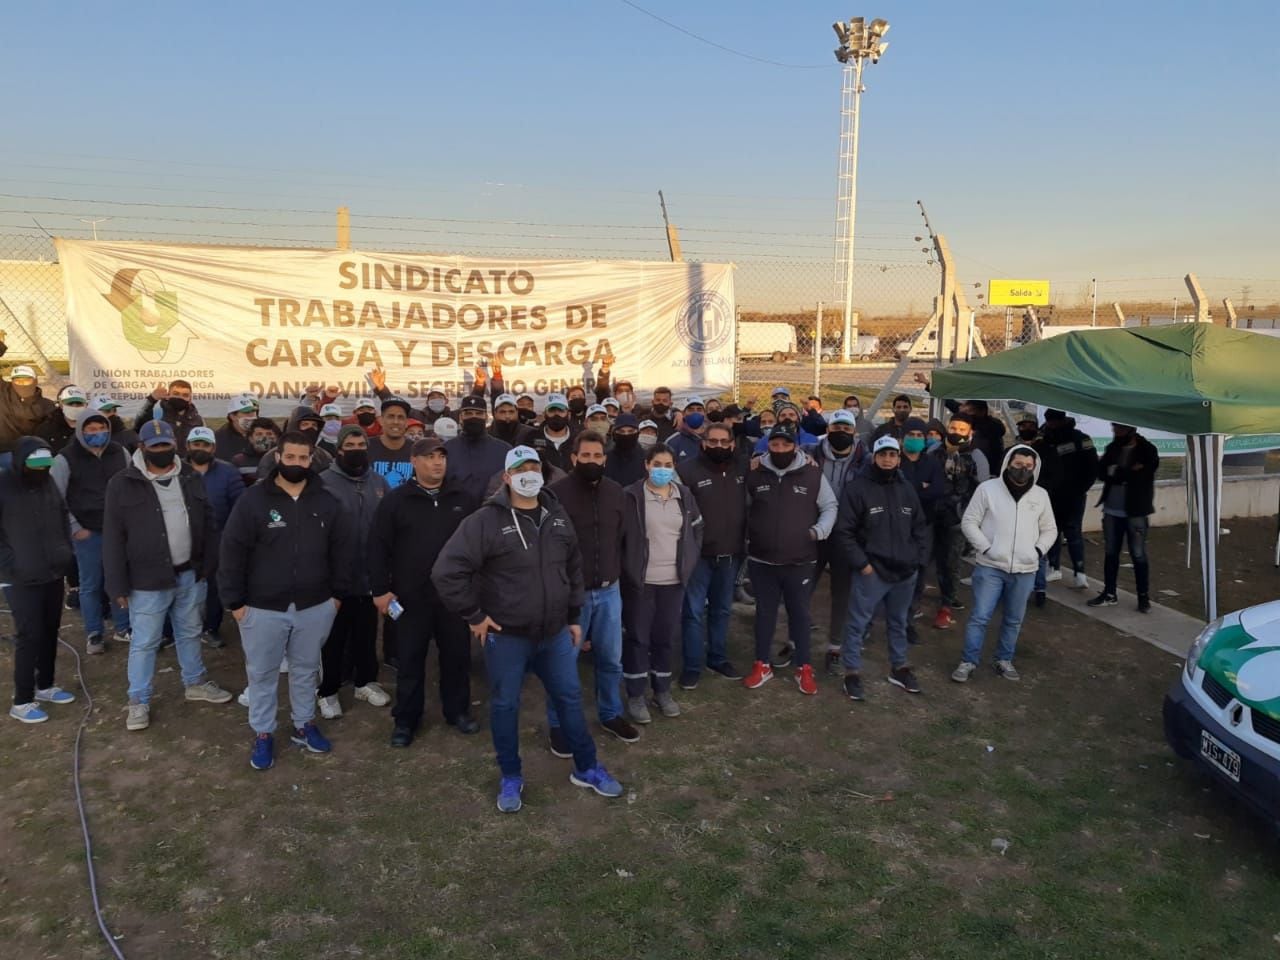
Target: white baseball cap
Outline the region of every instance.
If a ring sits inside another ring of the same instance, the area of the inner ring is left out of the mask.
[[[832,424],[843,424],[856,427],[856,418],[852,413],[845,409],[839,409],[831,413],[829,421]]]
[[[638,426],[638,430],[651,429],[657,431],[658,429],[656,422],[650,419],[647,419],[640,422]]]
[[[518,445],[508,451],[505,457],[505,470],[509,471],[526,463],[531,462],[541,463],[541,459],[537,451],[531,447],[523,445]]]
[[[258,408],[255,398],[245,395],[240,395],[229,399],[227,406],[227,415],[251,412],[256,412]]]
[[[432,430],[437,437],[446,440],[452,439],[458,436],[459,428],[457,422],[451,418],[442,416],[435,421],[428,429]]]
[[[608,412],[607,408],[601,404],[592,404],[585,410],[585,416],[590,416],[596,414],[602,414],[607,416]]]
[[[191,429],[187,437],[187,443],[194,441],[203,441],[212,444],[216,444],[216,438],[214,432],[209,428],[205,426],[198,426]]]
[[[496,398],[493,405],[495,412],[498,407],[505,405],[510,405],[514,407],[518,404],[515,396],[509,393],[503,393]]]
[[[335,403],[330,403],[322,406],[319,413],[322,418],[329,417],[343,417],[342,411],[339,405]]]
[[[564,394],[560,393],[552,393],[548,395],[545,409],[549,410],[554,407],[558,407],[567,411],[568,407],[567,400]]]
[[[362,397],[356,401],[353,409],[353,413],[363,409],[367,409],[375,411],[379,410],[378,404],[373,400],[366,397]]]
[[[873,447],[873,454],[881,452],[883,450],[892,450],[900,452],[901,448],[898,440],[892,436],[886,435],[876,440]]]
[[[687,399],[684,404],[682,409],[686,409],[690,406],[695,405],[701,406],[705,408],[705,404],[702,398],[697,396],[692,396]]]
[[[39,379],[34,368],[28,365],[20,365],[13,368],[10,374],[10,380],[22,378]]]
[[[108,413],[119,408],[120,404],[110,396],[105,394],[101,394],[94,397],[89,406],[96,412]]]
[[[61,403],[74,400],[87,404],[87,398],[83,390],[80,387],[70,384],[63,387],[59,392],[57,396],[57,401]]]
[[[620,410],[620,403],[613,397],[607,397],[603,400],[601,405],[606,408],[612,407],[616,410]]]

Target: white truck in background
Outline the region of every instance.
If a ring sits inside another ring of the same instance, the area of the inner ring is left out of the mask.
[[[741,360],[765,360],[780,363],[794,359],[797,353],[797,339],[795,326],[791,323],[779,322],[739,322],[738,327],[738,355]]]

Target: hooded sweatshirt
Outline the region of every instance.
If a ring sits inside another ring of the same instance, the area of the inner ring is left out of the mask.
[[[838,457],[830,446],[829,437],[825,436],[815,445],[805,448],[805,452],[821,469],[824,477],[838,498],[845,485],[858,474],[869,460],[867,449],[859,436],[855,433],[853,445],[844,457]]]
[[[0,581],[17,585],[33,586],[61,580],[73,559],[66,507],[47,471],[28,470],[24,464],[26,456],[48,446],[43,440],[24,436],[17,441],[13,469],[0,472]]]
[[[1041,557],[1054,544],[1058,534],[1048,493],[1036,484],[1040,471],[1040,458],[1036,457],[1033,478],[1025,493],[1016,498],[1011,494],[1003,474],[1018,451],[1035,455],[1033,450],[1025,444],[1016,444],[1007,451],[1002,462],[1001,474],[979,485],[965,510],[961,524],[962,533],[974,548],[978,564],[1014,574],[1029,574],[1037,571]]]
[[[749,472],[747,478],[748,555],[750,559],[773,565],[790,565],[817,561],[817,542],[828,537],[835,523],[838,505],[837,498],[817,465],[798,449],[792,462],[785,468],[776,467],[768,452],[761,459],[758,468]]]
[[[353,521],[356,541],[356,547],[350,558],[352,569],[350,577],[358,596],[366,596],[370,594],[369,569],[366,559],[368,533],[373,523],[375,512],[379,503],[389,490],[386,480],[369,466],[359,475],[350,474],[335,462],[321,476],[322,484],[340,503],[344,513]]]
[[[141,448],[132,456],[132,463],[153,486],[161,508],[171,560],[174,566],[180,566],[189,562],[192,555],[192,540],[188,515],[181,484],[174,482],[182,472],[182,462],[176,459],[169,469],[159,474],[152,473],[149,469]]]
[[[313,445],[313,452],[311,470],[317,473],[323,473],[333,462],[333,457],[324,449],[318,446],[319,430],[323,428],[323,418],[310,407],[299,405],[291,414],[287,423],[285,432],[299,430],[303,421],[313,422],[317,424],[317,445]],[[273,448],[264,454],[257,464],[257,480],[263,480],[274,471],[278,463],[279,455],[278,449]]]
[[[91,447],[84,439],[83,426],[96,421],[110,426],[109,418],[100,413],[89,413],[79,420],[74,431],[74,442],[67,444],[56,457],[50,471],[54,484],[65,499],[70,516],[70,524],[72,535],[83,529],[100,533],[103,528],[107,485],[111,478],[129,465],[129,455],[121,445],[112,440],[102,447]]]

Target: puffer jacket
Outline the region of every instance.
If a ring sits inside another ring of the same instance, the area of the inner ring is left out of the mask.
[[[1014,499],[1002,475],[1017,452],[1035,454],[1031,447],[1018,443],[1006,452],[999,475],[979,485],[965,510],[961,524],[962,532],[975,551],[975,561],[979,564],[1015,574],[1035,573],[1038,569],[1040,558],[1054,543],[1058,534],[1048,493],[1034,482],[1022,496]],[[1036,456],[1035,477],[1039,477],[1040,461]]]

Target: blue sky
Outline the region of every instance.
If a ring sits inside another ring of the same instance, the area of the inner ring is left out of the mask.
[[[918,258],[916,199],[951,241],[966,281],[998,276],[1048,277],[1074,288],[1086,279],[1173,278],[1191,269],[1208,276],[1280,280],[1274,225],[1279,215],[1276,39],[1280,13],[1268,3],[909,3],[884,1],[862,9],[816,2],[643,2],[643,6],[723,45],[808,69],[768,67],[701,44],[614,0],[472,4],[315,2],[303,4],[20,4],[7,8],[0,81],[7,92],[0,170],[0,234],[20,229],[34,209],[53,231],[84,229],[77,217],[110,216],[104,235],[183,233],[253,237],[331,235],[326,215],[266,213],[352,206],[357,243],[414,239],[415,224],[360,220],[374,214],[559,225],[600,224],[610,228],[521,228],[574,249],[637,250],[658,244],[656,190],[662,187],[691,252],[708,256],[789,255],[821,260],[830,256],[840,93],[831,20],[858,14],[890,20],[890,51],[866,73],[859,186],[860,258]],[[430,239],[431,246],[513,247],[508,228],[472,222]],[[239,214],[183,209],[185,204],[249,208]],[[164,203],[164,208],[113,207],[105,201]],[[1181,284],[1150,281],[1151,287],[1178,293]]]

